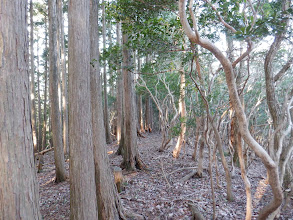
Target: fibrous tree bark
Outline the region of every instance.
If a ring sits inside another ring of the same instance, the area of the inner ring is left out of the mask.
[[[280,184],[277,164],[273,160],[264,149],[251,135],[248,128],[248,123],[243,109],[239,98],[235,82],[235,77],[233,67],[238,63],[231,63],[225,56],[213,43],[206,39],[201,38],[197,29],[197,25],[195,16],[193,10],[193,1],[191,0],[189,6],[189,10],[193,24],[194,29],[193,31],[187,19],[186,10],[186,0],[179,0],[179,14],[182,26],[186,34],[191,41],[199,45],[213,53],[215,57],[219,60],[223,67],[225,73],[226,81],[228,88],[229,96],[236,115],[238,120],[240,132],[244,140],[256,154],[260,157],[266,168],[268,173],[269,179],[269,183],[271,187],[273,195],[273,200],[259,212],[259,219],[265,219],[281,205],[282,200],[283,196]],[[239,57],[243,59],[251,50],[251,45],[249,42],[248,51]],[[227,28],[234,29],[226,23],[222,22]]]
[[[19,220],[42,219],[40,214],[38,185],[34,165],[32,131],[31,123],[29,74],[27,57],[28,53],[27,45],[28,41],[27,24],[26,20],[27,12],[27,2],[20,0],[10,1],[0,0],[0,9],[0,161],[0,219],[14,219]]]
[[[98,0],[91,0],[90,23],[91,55],[90,59],[91,61],[91,72],[90,77],[91,97],[92,119],[93,141],[93,150],[95,166],[95,174],[96,190],[98,210],[98,219],[102,219],[106,220],[111,219],[119,219],[124,218],[123,210],[117,190],[114,182],[114,178],[111,170],[106,148],[105,131],[103,123],[103,114],[101,90],[99,60],[99,50],[98,31]]]
[[[47,140],[46,136],[47,132],[47,112],[48,114],[47,108],[48,84],[48,56],[47,53],[45,58],[44,73],[45,82],[44,89],[44,102],[43,113],[44,111],[43,118],[42,137],[42,142],[41,151],[45,149]],[[43,163],[43,155],[40,155],[39,160],[38,171],[39,173],[42,169]],[[46,52],[48,49],[48,32],[46,32],[45,35],[45,46]],[[47,27],[47,17],[45,17],[45,27]]]
[[[68,93],[67,88],[68,90],[67,78],[66,57],[65,41],[64,32],[64,20],[63,5],[63,1],[61,0],[58,3],[58,9],[60,32],[60,58],[61,66],[60,71],[61,69],[62,83],[62,113],[63,137],[63,145],[64,153],[66,156],[69,152],[68,143],[68,110],[67,106],[68,98]]]
[[[42,118],[41,103],[41,99],[40,80],[40,75],[41,75],[40,71],[40,67],[39,50],[39,44],[40,38],[38,35],[37,46],[37,80],[37,85],[38,103],[38,133],[37,131],[38,136],[37,141],[38,141],[37,148],[38,146],[38,151],[39,153],[42,149]]]
[[[130,65],[130,55],[129,50],[127,47],[128,36],[124,33],[122,36],[123,42],[123,67],[124,95],[125,108],[123,112],[124,114],[124,123],[123,127],[124,127],[123,157],[123,161],[121,165],[124,168],[128,170],[135,170],[136,168],[140,169],[143,168],[143,165],[139,155],[137,144],[137,121],[135,101],[134,84],[133,75],[128,69]]]
[[[117,75],[117,99],[116,103],[117,111],[117,128],[116,135],[117,133],[116,139],[117,137],[117,143],[120,145],[123,122],[123,80],[121,68],[121,64],[118,63],[117,66],[118,66]],[[118,46],[121,46],[121,27],[120,22],[117,22],[116,27],[116,33],[117,38],[116,42]]]
[[[90,27],[89,23],[90,7],[90,0],[71,0],[69,3],[69,86],[68,94],[69,93],[69,143],[70,150],[69,154],[70,162],[70,206],[71,208],[70,219],[97,219],[98,217],[95,177],[95,173],[93,151],[92,126],[91,98],[90,93]]]
[[[37,146],[38,142],[37,140],[38,134],[37,136],[36,119],[36,107],[35,94],[36,96],[35,89],[35,74],[34,55],[34,32],[33,11],[33,4],[32,0],[30,0],[30,74],[31,82],[30,86],[31,90],[31,114],[32,128],[33,142],[34,148],[34,152],[37,152],[38,148]]]
[[[105,127],[106,143],[108,143],[108,144],[112,142],[112,138],[110,129],[109,120],[108,104],[107,85],[107,76],[106,63],[104,63],[103,69],[104,87],[104,123]],[[102,3],[102,21],[103,25],[102,29],[103,43],[103,48],[105,51],[106,47],[106,24],[105,5],[105,1],[103,0]]]
[[[61,182],[66,180],[66,176],[64,156],[62,137],[62,133],[61,114],[59,107],[58,85],[59,81],[58,57],[57,52],[58,54],[57,47],[57,30],[58,26],[57,21],[57,1],[49,1],[48,7],[49,11],[49,54],[50,68],[49,80],[51,112],[52,128],[52,133],[54,149],[54,155],[56,171],[56,182]]]

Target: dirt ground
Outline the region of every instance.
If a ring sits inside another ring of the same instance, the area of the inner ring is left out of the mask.
[[[148,166],[148,170],[144,170],[130,173],[124,173],[125,183],[124,182],[125,190],[120,193],[121,199],[124,207],[151,220],[168,220],[191,219],[192,214],[188,204],[196,204],[206,219],[212,219],[213,213],[213,207],[210,180],[210,176],[208,172],[208,157],[206,149],[205,156],[204,169],[202,178],[192,178],[184,182],[182,178],[189,174],[197,167],[197,163],[191,157],[193,150],[193,146],[186,145],[181,151],[180,157],[177,159],[172,158],[172,147],[164,152],[157,152],[161,142],[161,134],[146,134],[146,138],[138,138],[138,144],[140,155],[144,163]],[[40,203],[43,219],[49,220],[69,219],[70,205],[69,180],[65,182],[57,184],[54,183],[54,177],[55,169],[53,151],[44,155],[45,164],[42,172],[38,173],[38,177],[40,188]],[[232,181],[235,200],[229,203],[226,198],[226,186],[224,172],[219,159],[218,163],[219,167],[218,185],[216,182],[215,167],[213,170],[213,178],[215,185],[216,219],[245,219],[246,196],[244,187],[239,168],[236,168]],[[266,170],[258,159],[257,159],[252,162],[247,171],[252,188],[253,206],[253,219],[256,219],[259,209],[269,202],[271,198],[270,188],[266,183]],[[110,152],[116,152],[118,146],[114,143],[107,146],[112,167],[113,166],[119,166],[123,158]],[[291,198],[290,205],[281,215],[278,219],[293,219],[293,198]],[[69,165],[66,161],[66,168],[68,173]]]

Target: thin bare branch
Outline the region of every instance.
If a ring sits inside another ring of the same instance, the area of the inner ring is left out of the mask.
[[[248,43],[247,47],[248,46],[246,51],[232,63],[232,67],[235,68],[236,65],[247,56],[249,55],[253,48],[253,44],[250,39],[247,39],[247,45]]]
[[[190,0],[189,6],[189,10],[191,17],[191,18],[193,22],[193,26],[196,37],[198,39],[200,38],[197,26],[197,21],[195,15],[193,11],[193,6],[194,0]]]
[[[174,71],[177,71],[173,69],[168,69],[170,70],[161,71],[153,73],[148,73],[136,72],[130,71],[131,73],[141,75],[157,75],[162,73],[166,73]]]
[[[286,72],[291,66],[293,63],[293,58],[292,56],[282,68],[275,76],[274,78],[274,82],[277,82],[282,76],[283,78],[283,76]]]
[[[210,1],[206,0],[204,0],[207,4],[211,6],[212,8],[216,13],[216,14],[218,17],[220,21],[226,28],[230,30],[234,33],[236,33],[236,30],[230,25],[224,21],[222,17],[217,10],[211,3]]]

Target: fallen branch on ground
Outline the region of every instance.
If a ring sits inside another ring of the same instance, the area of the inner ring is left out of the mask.
[[[51,151],[55,149],[54,148],[54,147],[47,149],[46,149],[40,152],[34,154],[34,156],[43,155],[46,153]]]

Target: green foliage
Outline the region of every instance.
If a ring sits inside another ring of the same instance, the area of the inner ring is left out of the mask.
[[[256,41],[270,35],[276,34],[284,29],[284,18],[292,15],[293,9],[289,8],[286,12],[282,13],[282,1],[279,0],[275,1],[265,1],[261,3],[257,3],[253,6],[255,10],[259,10],[257,15],[255,18],[251,8],[246,0],[241,1],[237,0],[226,1],[222,0],[220,1],[212,0],[211,3],[216,7],[219,14],[224,20],[225,22],[234,27],[237,32],[234,36],[236,40],[243,40],[249,37]],[[212,41],[219,39],[219,31],[216,32],[213,30],[218,29],[225,33],[226,29],[219,21],[219,19],[216,13],[209,4],[200,2],[195,5],[196,9],[197,10],[201,11],[198,19],[199,25],[199,29],[203,35]]]
[[[104,64],[105,61],[107,61],[110,68],[114,71],[115,71],[119,68],[120,68],[122,61],[122,48],[118,45],[110,45],[109,47],[103,50],[100,56],[100,60],[101,64]]]
[[[215,70],[220,66],[212,54],[204,49],[198,49],[188,41],[182,29],[180,21],[176,13],[177,3],[173,0],[156,1],[147,0],[141,1],[119,0],[115,2],[106,3],[107,19],[117,22],[121,21],[123,25],[122,30],[129,35],[128,49],[138,52],[138,57],[149,57],[149,61],[143,63],[140,74],[149,89],[156,97],[162,106],[168,109],[169,122],[174,115],[170,101],[168,86],[175,100],[175,105],[178,107],[180,93],[179,88],[180,78],[178,69],[183,68],[187,76],[191,70],[191,62],[195,54],[199,59],[201,68],[202,82],[200,82],[194,67],[191,74],[204,92],[210,108],[211,116],[220,115],[229,108],[229,99],[224,72],[220,71],[215,75]],[[278,0],[252,1],[253,6],[257,13],[256,18],[247,0],[232,0],[228,1],[222,0],[211,0],[211,4],[216,7],[220,16],[236,30],[236,34],[231,33],[219,20],[218,16],[211,6],[203,1],[196,1],[194,7],[200,35],[216,43],[223,41],[223,34],[228,34],[233,37],[235,50],[234,55],[239,55],[239,42],[244,41],[249,37],[255,42],[259,42],[268,36],[273,36],[284,29],[284,18],[293,14],[293,9],[289,8],[285,13],[281,13],[282,1]],[[263,67],[264,57],[267,52],[267,49],[259,53],[251,53],[250,68],[251,75],[243,92],[246,105],[247,112],[252,109],[258,97],[264,95],[264,86]],[[190,114],[184,120],[189,128],[196,127],[194,117],[206,115],[204,102],[193,82],[190,78],[186,76],[186,104]],[[101,53],[101,62],[108,62],[111,70],[117,70],[122,61],[121,48],[117,46],[110,46]],[[256,123],[266,123],[268,119],[267,107],[264,101],[256,111],[258,115]],[[287,81],[282,81],[276,92],[280,97],[284,97],[284,91],[292,82],[292,76],[286,76]],[[286,61],[285,56],[289,53],[286,49],[277,56],[278,61],[274,68],[279,69]],[[184,119],[179,119],[171,130],[174,136],[180,134],[180,121]],[[143,86],[136,85],[137,94],[149,94]],[[247,79],[248,67],[242,67],[245,74],[244,78]],[[117,76],[113,75],[110,81],[114,83]],[[130,71],[135,72],[133,66],[129,66]],[[288,32],[287,37],[293,36]],[[239,71],[237,66],[235,72]]]
[[[175,123],[177,124],[170,129],[171,131],[171,137],[179,136],[181,131],[180,123]]]

